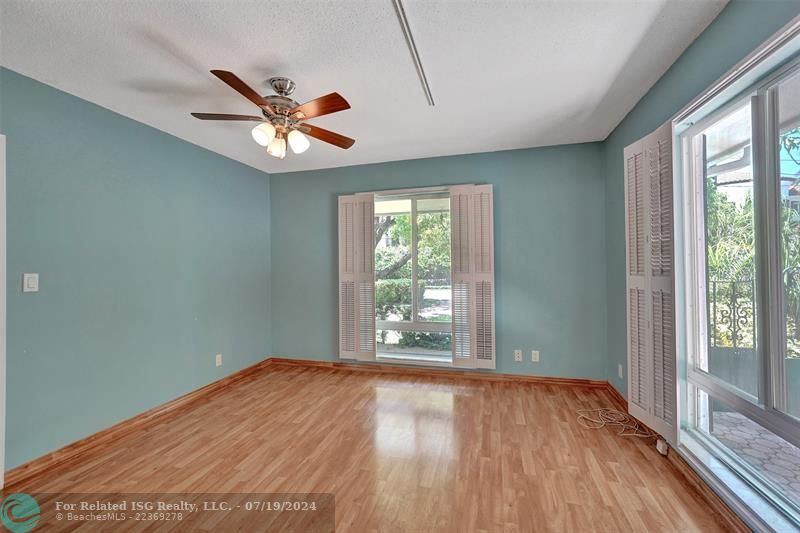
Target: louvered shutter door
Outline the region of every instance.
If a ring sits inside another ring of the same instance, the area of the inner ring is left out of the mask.
[[[647,377],[651,374],[648,353],[646,278],[645,262],[646,250],[646,233],[645,220],[646,214],[645,193],[646,182],[644,168],[645,157],[643,143],[639,141],[625,149],[625,168],[626,227],[627,305],[628,335],[628,379],[629,411],[640,420],[649,416],[650,397]]]
[[[370,193],[339,197],[339,350],[341,358],[364,360],[374,360],[376,349],[375,341],[374,249],[374,197]]]
[[[453,285],[452,303],[453,311],[453,366],[495,369],[495,330],[493,216],[493,196],[491,185],[451,186],[452,275]]]
[[[649,426],[674,444],[677,438],[677,394],[674,305],[674,230],[672,147],[672,126],[668,122],[646,138],[644,142],[648,180],[649,204],[649,274],[648,285],[650,298],[649,307],[651,311],[652,389],[652,417]]]
[[[667,123],[651,134],[625,149],[626,249],[628,341],[628,368],[629,412],[668,440],[673,445],[677,439],[677,394],[674,303],[674,221],[671,123]]]

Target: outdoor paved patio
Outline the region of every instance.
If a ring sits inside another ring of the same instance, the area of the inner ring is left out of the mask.
[[[787,496],[800,505],[800,449],[758,425],[739,413],[723,412],[714,412],[712,434],[723,444],[738,455],[781,489]]]

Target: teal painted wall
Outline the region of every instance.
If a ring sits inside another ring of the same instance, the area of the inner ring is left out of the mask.
[[[606,368],[604,186],[602,145],[587,144],[415,160],[295,173],[271,175],[273,354],[280,356],[320,359],[337,359],[337,196],[353,192],[464,183],[492,183],[495,191],[496,324],[498,372],[605,379]],[[514,348],[524,349],[526,362],[516,363],[513,359]],[[530,349],[541,350],[541,363],[530,363]]]
[[[624,222],[622,148],[657,127],[800,11],[800,1],[734,0],[623,120],[605,142],[406,161],[287,174],[267,175],[12,72],[0,68],[0,132],[8,136],[8,379],[6,467],[10,468],[160,404],[257,361],[267,355],[334,360],[337,352],[336,196],[353,192],[462,183],[493,183],[495,190],[498,372],[607,379],[625,393],[627,383],[617,377],[617,363],[625,363]],[[42,291],[35,295],[21,293],[21,274],[28,271],[40,272]],[[530,349],[541,350],[542,363],[529,362]],[[513,349],[524,349],[525,362],[513,362]],[[214,367],[213,354],[224,353],[223,368]]]
[[[269,263],[269,177],[261,172],[7,70],[0,70],[0,131],[7,136],[8,323],[6,468],[10,468],[172,399],[258,361],[270,353]],[[21,293],[22,272],[40,272],[41,293]],[[214,353],[224,353],[224,366],[215,368]]]
[[[605,194],[607,262],[608,369],[607,379],[624,394],[627,390],[627,379],[618,379],[617,364],[626,365],[626,335],[623,153],[624,147],[652,131],[672,116],[779,29],[800,13],[800,1],[756,0],[732,0],[729,4],[640,101],[604,143],[606,162],[606,189]]]

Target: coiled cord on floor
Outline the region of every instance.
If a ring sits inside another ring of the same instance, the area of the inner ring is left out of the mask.
[[[578,422],[584,427],[588,429],[600,429],[604,427],[619,427],[618,435],[626,437],[651,438],[655,438],[659,436],[651,431],[629,414],[614,409],[606,408],[598,408],[596,409],[588,409],[578,410]]]

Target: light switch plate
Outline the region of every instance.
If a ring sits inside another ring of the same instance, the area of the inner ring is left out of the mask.
[[[39,273],[23,273],[23,292],[39,292]]]
[[[532,350],[531,354],[531,358],[532,362],[540,362],[540,354],[538,350]]]

